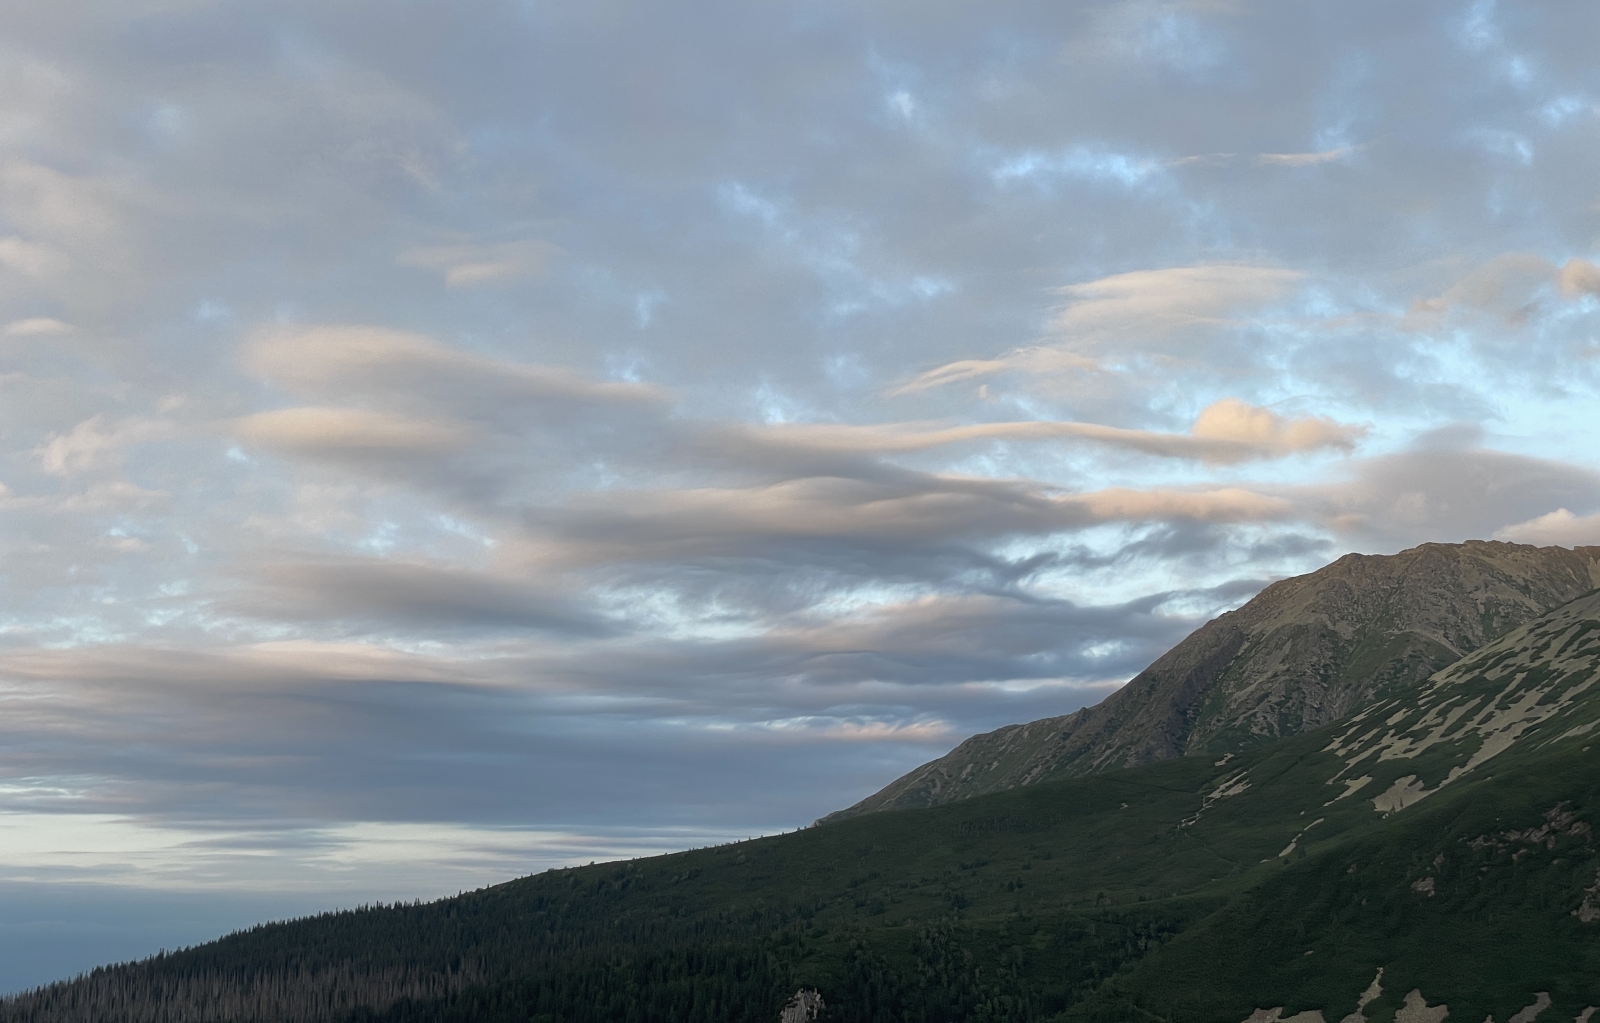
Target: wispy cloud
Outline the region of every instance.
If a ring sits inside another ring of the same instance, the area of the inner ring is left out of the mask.
[[[11,337],[66,336],[74,331],[72,325],[51,317],[31,317],[7,323],[3,329],[5,335]]]
[[[1260,166],[1291,167],[1304,167],[1341,161],[1363,148],[1359,146],[1345,146],[1327,150],[1310,152],[1276,153],[1260,153],[1255,158],[1255,163]]]
[[[479,244],[450,244],[419,246],[407,249],[396,258],[401,265],[435,270],[441,273],[447,286],[453,288],[469,287],[542,275],[561,250],[550,243],[534,240]]]
[[[1128,272],[1055,289],[1066,301],[1047,321],[1045,342],[1013,350],[995,358],[959,360],[925,372],[891,391],[891,395],[910,393],[1005,372],[1019,372],[1037,376],[1106,371],[1108,359],[1175,352],[1205,343],[1209,334],[1232,327],[1247,328],[1264,305],[1284,296],[1305,278],[1300,271],[1244,264],[1212,264]]]
[[[911,423],[858,426],[838,424],[781,424],[748,429],[741,434],[752,443],[800,449],[875,454],[920,451],[951,445],[991,442],[1081,441],[1163,457],[1221,464],[1327,449],[1349,452],[1365,432],[1364,427],[1338,423],[1323,417],[1289,417],[1228,397],[1203,408],[1188,434],[1126,429],[1082,422],[1044,421],[986,422],[957,426]]]

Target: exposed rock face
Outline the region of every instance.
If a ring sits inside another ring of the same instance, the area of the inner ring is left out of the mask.
[[[1100,704],[1071,714],[1007,727],[970,738],[945,757],[925,765],[831,819],[870,811],[927,806],[1049,779],[1098,772],[1187,755],[1227,753],[1330,723],[1381,697],[1414,687],[1442,668],[1544,613],[1600,586],[1600,547],[1568,549],[1471,540],[1464,544],[1427,544],[1390,556],[1348,555],[1320,570],[1272,584],[1242,607],[1207,623]]]

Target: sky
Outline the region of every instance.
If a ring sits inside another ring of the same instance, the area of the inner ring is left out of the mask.
[[[686,848],[808,826],[977,732],[1094,704],[1207,618],[1349,551],[1390,553],[1428,540],[1600,544],[1600,8],[1587,0],[1371,0],[638,2],[631,1],[0,2],[0,990],[13,990],[268,919],[367,902],[437,897],[560,865]]]

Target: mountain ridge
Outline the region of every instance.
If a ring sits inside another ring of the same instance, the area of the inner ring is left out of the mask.
[[[879,810],[928,806],[1055,778],[1112,770],[1189,754],[1228,753],[1321,726],[1388,692],[1411,688],[1445,666],[1544,613],[1600,585],[1600,547],[1543,547],[1477,540],[1456,544],[1425,544],[1391,555],[1349,554],[1314,572],[1273,583],[1244,605],[1206,623],[1097,706],[973,736],[945,755],[908,773],[854,805],[821,818],[827,821]]]

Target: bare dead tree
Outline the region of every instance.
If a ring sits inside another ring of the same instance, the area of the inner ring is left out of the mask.
[[[824,1000],[818,991],[813,989],[800,989],[795,994],[781,1012],[779,1023],[810,1023],[816,1019],[819,1013],[825,1006]]]

